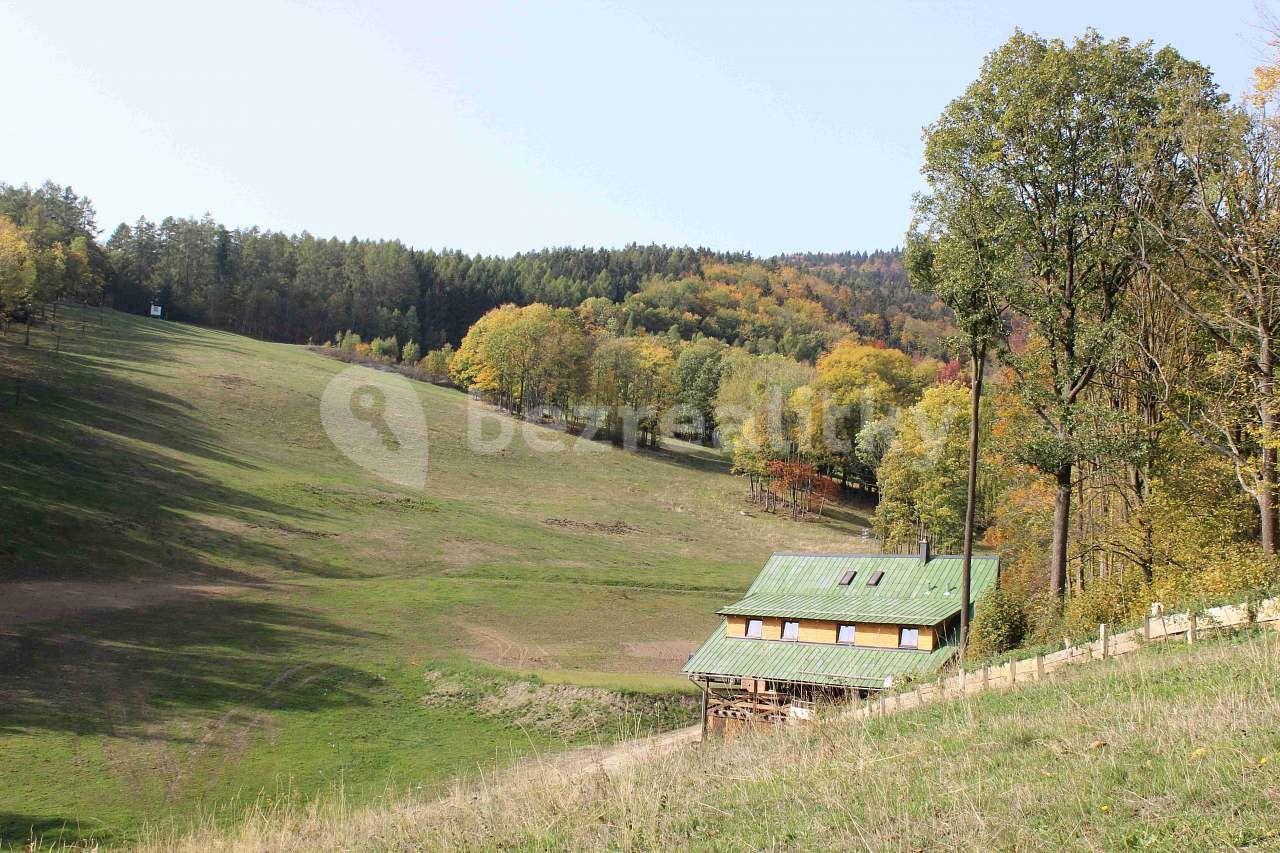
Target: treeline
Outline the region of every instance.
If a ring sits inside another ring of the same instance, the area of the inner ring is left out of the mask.
[[[0,185],[0,215],[4,220],[0,313],[19,316],[30,306],[65,299],[105,302],[121,310],[144,314],[152,303],[161,305],[167,317],[281,342],[318,343],[348,330],[367,340],[395,337],[402,344],[412,340],[424,350],[459,343],[471,325],[489,310],[506,303],[576,308],[589,300],[595,311],[630,327],[664,332],[674,325],[687,337],[697,332],[762,352],[783,351],[811,359],[848,329],[916,351],[940,354],[948,327],[946,307],[911,290],[898,251],[814,257],[812,273],[806,258],[755,260],[748,254],[714,252],[703,248],[631,245],[621,249],[559,248],[502,257],[471,256],[457,251],[416,250],[394,240],[344,240],[249,229],[231,229],[209,218],[170,218],[119,225],[101,245],[91,202],[50,182],[37,189]]]
[[[37,189],[0,185],[0,325],[19,319],[30,325],[33,309],[66,299],[81,302],[94,302],[101,298],[104,286],[111,273],[110,259],[96,241],[96,213],[91,202],[70,190],[49,183]]]

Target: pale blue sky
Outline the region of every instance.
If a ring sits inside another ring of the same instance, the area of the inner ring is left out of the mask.
[[[1017,27],[1067,37],[1093,25],[1105,35],[1166,42],[1211,67],[1232,95],[1245,90],[1264,43],[1252,0],[1212,2],[1030,2],[702,3],[693,2],[360,4],[339,2],[15,2],[0,0],[0,181],[68,183],[95,200],[103,230],[138,216],[213,214],[219,221],[332,236],[397,237],[413,245],[500,254],[552,245],[688,244],[757,252],[886,248],[900,242],[919,181],[920,131],[976,75],[983,57]]]

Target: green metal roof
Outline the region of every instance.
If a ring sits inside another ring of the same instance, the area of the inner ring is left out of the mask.
[[[750,596],[717,612],[722,615],[735,615],[755,617],[783,617],[892,624],[931,626],[943,621],[958,613],[960,607],[958,593],[948,593],[910,598],[879,596],[763,593]]]
[[[917,555],[802,554],[778,553],[770,558],[742,600],[717,612],[724,615],[787,616],[899,624],[934,625],[959,613],[959,585],[963,559],[957,556],[936,556],[924,564]],[[973,556],[971,570],[971,599],[975,602],[995,584],[998,572],[997,556]],[[851,584],[842,587],[838,581],[848,572],[857,572]],[[883,573],[878,585],[868,586],[869,581],[878,571]]]
[[[789,641],[756,639],[726,636],[724,622],[687,662],[682,671],[693,676],[752,677],[770,680],[874,688],[882,687],[887,676],[926,675],[933,673],[953,655],[954,646],[945,645],[931,652]]]
[[[770,558],[742,600],[719,611],[722,615],[769,616],[910,625],[936,625],[959,613],[959,585],[962,563],[959,556],[936,556],[924,564],[917,555],[799,554],[778,552]],[[689,675],[763,678],[772,680],[871,687],[883,686],[884,677],[932,673],[955,652],[947,637],[933,652],[725,636],[725,623],[693,654],[683,671]],[[999,560],[997,556],[973,556],[970,598],[975,602],[996,584]],[[857,573],[850,585],[841,586],[838,581],[850,570]],[[884,574],[874,587],[866,583],[877,571]]]

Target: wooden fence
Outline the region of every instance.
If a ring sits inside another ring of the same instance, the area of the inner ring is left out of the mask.
[[[1016,660],[967,672],[962,670],[951,676],[941,676],[935,681],[919,684],[911,690],[894,690],[891,684],[856,706],[837,715],[837,719],[859,719],[910,709],[995,689],[1008,689],[1022,683],[1039,681],[1049,674],[1068,665],[1122,655],[1137,651],[1145,642],[1178,640],[1188,643],[1211,631],[1234,628],[1253,623],[1272,623],[1280,629],[1280,597],[1274,597],[1252,605],[1246,603],[1208,608],[1203,611],[1165,614],[1161,605],[1154,604],[1141,627],[1113,634],[1107,625],[1100,625],[1098,639],[1087,643],[1067,646],[1059,651]]]

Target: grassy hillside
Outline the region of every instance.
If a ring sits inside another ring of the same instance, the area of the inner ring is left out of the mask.
[[[865,519],[846,509],[830,522],[804,524],[742,515],[741,486],[712,454],[680,444],[663,451],[536,454],[520,441],[502,454],[476,454],[466,444],[465,395],[428,385],[417,386],[428,423],[430,470],[425,492],[408,492],[363,472],[335,450],[321,429],[318,402],[328,380],[346,366],[304,350],[202,329],[116,314],[65,312],[61,354],[42,327],[27,348],[17,330],[0,339],[0,774],[0,843],[21,843],[32,832],[113,842],[131,839],[143,822],[179,821],[210,808],[234,821],[238,809],[261,795],[309,798],[340,783],[356,802],[393,786],[431,788],[521,754],[687,720],[692,709],[665,695],[686,685],[676,674],[688,651],[711,629],[714,610],[744,588],[772,549],[849,547]],[[15,376],[24,379],[25,400],[13,403]]]
[[[1096,850],[1280,849],[1280,644],[1280,636],[1270,630],[1220,638],[1196,646],[1158,645],[1126,657],[1074,667],[1061,676],[1008,693],[986,693],[862,723],[837,723],[685,750],[584,784],[575,767],[559,774],[547,763],[528,766],[486,789],[463,789],[443,801],[397,800],[369,810],[347,810],[340,802],[321,809],[258,813],[234,832],[204,831],[175,844],[171,837],[155,836],[158,847],[192,850],[259,850],[472,848],[505,849],[643,849]]]

